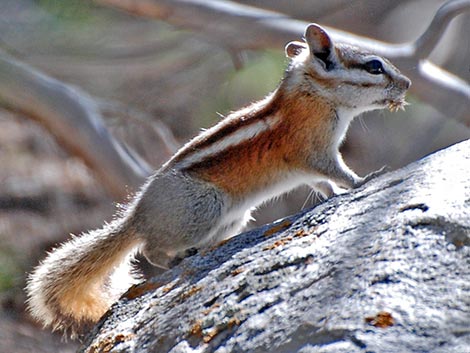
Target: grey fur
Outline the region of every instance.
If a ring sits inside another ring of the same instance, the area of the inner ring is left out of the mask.
[[[145,242],[143,253],[153,265],[166,268],[168,265],[167,261],[179,252],[198,245],[204,243],[207,238],[213,238],[220,228],[225,228],[222,224],[224,210],[226,209],[226,198],[221,191],[209,183],[195,179],[175,170],[158,172],[151,177],[132,210],[133,213],[129,220],[131,226]]]

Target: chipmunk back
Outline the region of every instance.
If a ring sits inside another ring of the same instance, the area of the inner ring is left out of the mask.
[[[146,258],[155,265],[166,268],[173,257],[190,247],[203,248],[237,234],[250,218],[251,209],[302,184],[310,185],[326,196],[332,196],[332,183],[344,188],[353,188],[361,185],[377,174],[360,177],[347,167],[338,150],[353,117],[367,110],[387,108],[395,110],[405,105],[404,96],[411,82],[385,59],[345,44],[335,44],[323,28],[313,23],[305,31],[305,42],[291,42],[286,47],[286,54],[290,59],[290,63],[278,88],[264,99],[233,113],[183,146],[171,159],[152,175],[123,212],[103,228],[75,237],[50,253],[31,275],[27,287],[30,311],[38,320],[57,329],[69,330],[72,334],[97,321],[117,298],[136,280],[129,263],[136,251],[142,251]]]

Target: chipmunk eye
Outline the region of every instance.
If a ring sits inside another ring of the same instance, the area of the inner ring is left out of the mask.
[[[379,60],[374,60],[376,59],[369,61],[364,64],[364,68],[368,73],[376,75],[381,74],[383,74],[385,71],[382,64]]]

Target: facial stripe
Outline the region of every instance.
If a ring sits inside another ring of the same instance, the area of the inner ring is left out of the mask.
[[[347,81],[343,81],[342,84],[354,86],[358,86],[366,88],[372,87],[377,85],[378,84],[366,82],[361,82]]]

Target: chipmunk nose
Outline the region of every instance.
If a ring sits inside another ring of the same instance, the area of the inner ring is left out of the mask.
[[[403,79],[401,83],[402,83],[402,87],[406,90],[408,90],[410,87],[412,83],[411,80],[404,76],[403,75]]]

